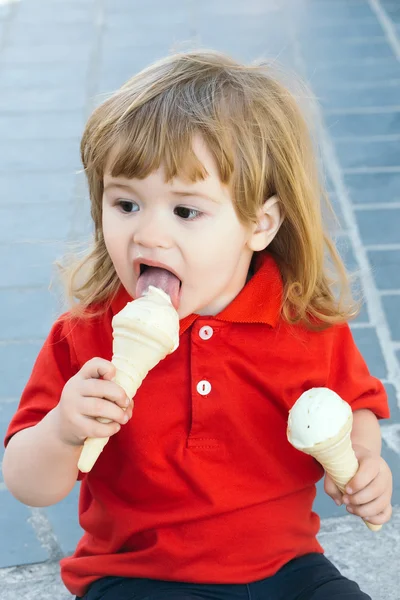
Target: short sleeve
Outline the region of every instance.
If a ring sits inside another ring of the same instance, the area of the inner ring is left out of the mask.
[[[390,414],[386,391],[381,381],[370,374],[366,363],[356,345],[348,324],[335,327],[330,369],[327,386],[335,391],[351,405],[353,411],[364,409],[369,409],[380,419],[389,418]]]
[[[50,411],[58,404],[63,388],[68,379],[75,374],[76,370],[73,366],[72,353],[68,333],[68,321],[61,317],[53,326],[35,362],[32,372],[22,395],[17,411],[8,427],[4,442],[6,446],[12,436],[20,430],[36,425]]]

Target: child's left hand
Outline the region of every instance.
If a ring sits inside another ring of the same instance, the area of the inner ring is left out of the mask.
[[[374,454],[369,450],[361,446],[353,446],[356,455],[359,462],[359,468],[356,474],[346,486],[346,492],[342,494],[328,474],[325,475],[324,490],[338,505],[345,504],[348,512],[361,517],[371,523],[378,525],[386,523],[390,519],[392,512],[391,500],[392,494],[392,475],[389,467],[383,458]]]

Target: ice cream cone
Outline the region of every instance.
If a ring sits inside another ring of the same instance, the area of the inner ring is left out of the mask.
[[[349,418],[336,436],[332,437],[325,441],[316,444],[310,448],[302,448],[302,451],[310,455],[320,463],[333,480],[343,494],[347,483],[351,480],[358,470],[359,464],[351,444],[351,434],[353,419],[353,413],[350,413]],[[377,531],[381,529],[381,525],[375,525],[365,521],[368,528],[373,531]]]
[[[155,366],[178,347],[179,318],[167,295],[161,291],[152,289],[148,304],[146,304],[147,298],[142,298],[132,302],[124,308],[133,310],[123,310],[113,318],[113,353],[112,362],[116,368],[116,373],[113,380],[124,389],[128,397],[132,399],[148,373]],[[78,464],[79,471],[86,473],[90,471],[110,438],[86,438]],[[98,418],[100,422],[109,424],[110,420]],[[136,304],[140,299],[141,305]]]

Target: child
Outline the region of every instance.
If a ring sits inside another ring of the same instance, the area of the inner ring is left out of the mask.
[[[78,303],[55,323],[40,353],[7,434],[3,476],[11,492],[27,505],[48,506],[68,495],[78,476],[77,462],[86,437],[112,437],[91,472],[82,478],[79,512],[84,535],[72,557],[61,560],[62,577],[69,591],[86,600],[189,598],[297,600],[367,599],[356,584],[341,575],[324,556],[316,537],[320,520],[311,509],[322,468],[310,457],[292,448],[286,438],[287,413],[301,393],[312,387],[328,386],[349,402],[354,412],[353,442],[361,467],[343,496],[327,476],[325,490],[339,504],[344,501],[348,511],[378,525],[391,517],[391,473],[380,453],[379,418],[388,418],[387,400],[382,384],[371,376],[352,339],[346,320],[354,313],[344,302],[347,283],[343,267],[322,226],[319,201],[321,194],[309,133],[292,95],[273,78],[267,67],[246,67],[212,51],[173,55],[141,72],[93,112],[82,138],[82,157],[89,184],[95,235],[92,252],[71,271],[71,289]],[[167,286],[180,317],[180,347],[148,373],[133,402],[113,380],[111,318],[143,288],[141,277],[145,269],[147,281]],[[335,290],[343,293],[337,300],[325,267],[327,253],[338,275]],[[99,417],[112,420],[108,425],[97,421]]]

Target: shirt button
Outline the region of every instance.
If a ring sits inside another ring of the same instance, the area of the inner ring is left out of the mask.
[[[199,394],[204,396],[209,394],[212,388],[211,384],[207,381],[205,380],[201,380],[197,385],[197,390]]]
[[[208,326],[203,326],[199,331],[199,335],[201,339],[206,340],[207,340],[211,338],[213,334],[213,330],[212,327]]]

